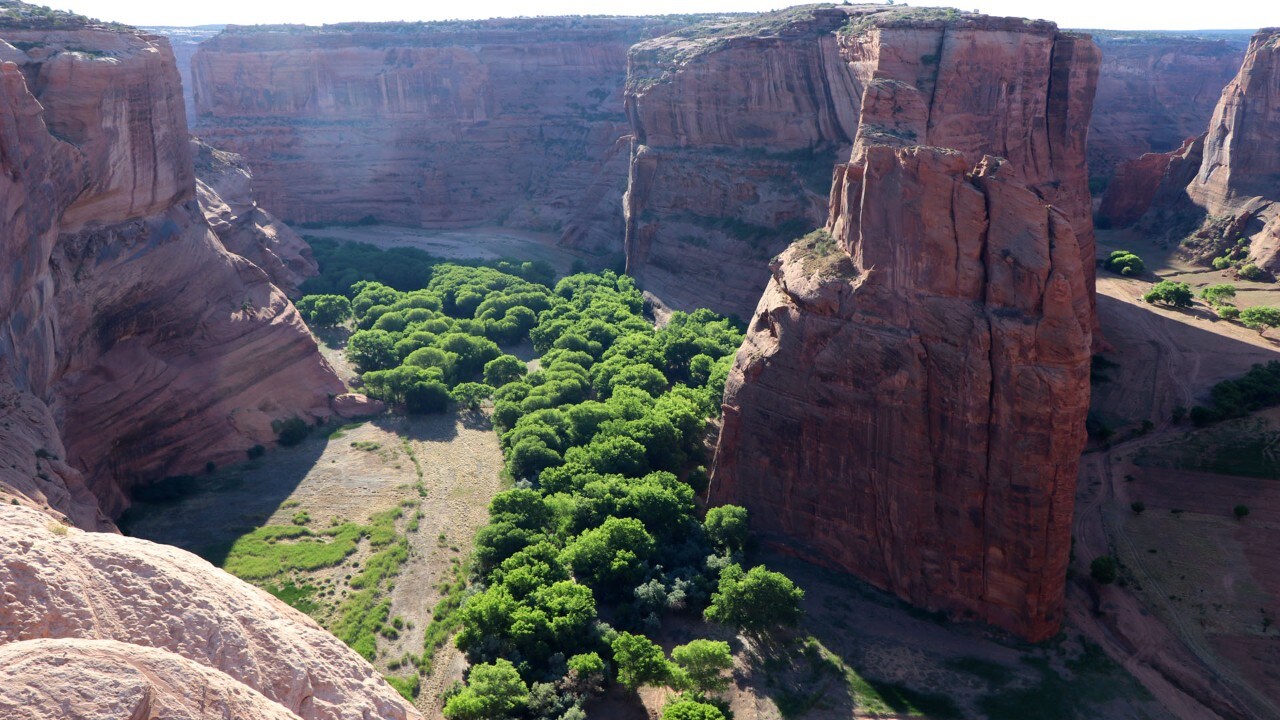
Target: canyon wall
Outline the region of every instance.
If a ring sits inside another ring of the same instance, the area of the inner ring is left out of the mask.
[[[1093,36],[1103,55],[1088,142],[1088,162],[1092,177],[1109,182],[1120,164],[1148,153],[1165,153],[1178,149],[1186,139],[1203,133],[1223,88],[1236,75],[1248,45],[1248,32],[1125,32],[1100,30]]]
[[[646,288],[677,307],[702,306],[747,317],[768,277],[766,262],[795,238],[828,220],[825,196],[830,187],[829,165],[848,158],[854,135],[876,142],[933,145],[1010,158],[1020,175],[1070,216],[1083,245],[1091,255],[1092,237],[1084,143],[1098,61],[1093,43],[1077,44],[1048,24],[978,17],[945,10],[846,6],[825,8],[807,7],[731,21],[709,21],[636,46],[632,49],[627,103],[635,138],[626,200],[628,271]]]
[[[208,714],[313,720],[416,719],[421,717],[362,658],[308,617],[193,555],[173,548],[119,536],[109,519],[125,508],[132,484],[243,457],[247,447],[273,442],[272,420],[290,417],[323,418],[343,386],[322,359],[295,309],[262,269],[223,247],[197,202],[191,150],[174,57],[163,38],[11,2],[0,3],[0,266],[0,430],[0,716],[8,717],[182,717]]]
[[[649,292],[680,308],[706,307],[747,317],[767,278],[767,262],[791,241],[825,222],[832,165],[846,158],[857,130],[859,88],[840,51],[837,33],[859,9],[809,7],[771,14],[705,22],[635,46],[630,52],[626,104],[633,134],[628,191],[625,198],[627,271]]]
[[[1262,29],[1253,36],[1237,75],[1222,91],[1206,132],[1172,153],[1147,155],[1121,166],[1100,207],[1099,217],[1115,226],[1140,225],[1144,232],[1165,236],[1181,243],[1182,252],[1192,259],[1206,263],[1224,255],[1236,263],[1251,262],[1274,274],[1280,272],[1280,29]]]
[[[329,398],[345,389],[324,361],[295,309],[262,269],[225,248],[200,211],[177,71],[166,43],[156,36],[91,27],[54,30],[4,28],[0,45],[3,128],[0,183],[4,214],[0,247],[7,272],[0,280],[0,361],[8,411],[37,422],[6,424],[4,440],[28,447],[22,462],[0,469],[7,484],[32,490],[58,483],[40,478],[71,475],[66,496],[49,487],[27,498],[38,504],[59,501],[58,509],[76,518],[123,511],[131,485],[242,458],[247,447],[274,442],[273,421],[298,416],[313,420],[330,416]],[[67,503],[86,499],[79,487],[91,489],[97,507],[76,509]]]
[[[627,176],[628,128],[622,100],[627,50],[633,43],[671,29],[675,20],[614,18],[546,18],[536,19],[410,24],[359,24],[316,27],[233,27],[203,44],[193,59],[197,133],[215,146],[242,154],[254,171],[259,202],[290,223],[380,222],[418,226],[506,225],[557,234],[563,242],[603,254],[619,252],[622,227],[620,200]]]
[[[797,242],[777,258],[726,387],[723,424],[712,475],[711,500],[745,505],[765,540],[809,560],[851,572],[920,606],[995,624],[1035,641],[1055,634],[1061,621],[1077,463],[1085,441],[1093,313],[1093,242],[1084,144],[1099,64],[1098,50],[1087,37],[1060,33],[1053,24],[948,13],[938,17],[891,13],[862,19],[841,36],[842,52],[862,88],[860,124],[850,163],[836,168],[826,229]]]

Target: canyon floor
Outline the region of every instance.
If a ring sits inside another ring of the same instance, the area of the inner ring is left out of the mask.
[[[569,273],[577,261],[591,266],[600,262],[598,258],[579,253],[556,244],[556,236],[511,228],[498,227],[463,228],[448,230],[382,225],[362,226],[334,225],[300,229],[303,236],[334,240],[367,243],[380,248],[401,247],[416,247],[438,257],[457,260],[493,260],[516,258],[525,261],[547,261],[561,274]]]
[[[1172,422],[1173,408],[1195,405],[1215,382],[1244,373],[1252,364],[1280,358],[1280,347],[1269,337],[1217,318],[1203,305],[1182,312],[1147,306],[1139,297],[1159,276],[1203,285],[1232,281],[1240,288],[1240,305],[1280,303],[1277,286],[1233,281],[1223,273],[1195,268],[1130,234],[1102,233],[1100,253],[1125,246],[1147,259],[1150,276],[1136,280],[1102,273],[1098,299],[1110,364],[1095,387],[1094,412],[1115,431],[1110,446],[1093,448],[1082,462],[1068,628],[1052,642],[1031,646],[977,626],[952,624],[909,607],[855,580],[783,557],[761,557],[807,589],[805,625],[785,642],[764,643],[726,634],[738,657],[734,688],[726,696],[739,720],[869,717],[1158,718],[1166,712],[1136,678],[1155,690],[1161,701],[1194,716],[1202,710],[1187,692],[1264,715],[1274,714],[1280,653],[1270,600],[1280,595],[1280,561],[1264,550],[1280,541],[1280,477],[1274,469],[1280,441],[1280,410],[1201,429]],[[409,542],[409,556],[388,591],[391,617],[402,620],[401,632],[377,640],[377,667],[391,676],[407,672],[402,657],[422,652],[424,629],[485,517],[488,500],[500,489],[501,452],[483,416],[465,414],[408,419],[395,416],[318,432],[300,445],[200,477],[178,501],[141,505],[128,517],[128,533],[194,550],[219,563],[234,540],[263,526],[290,526],[305,511],[309,527],[320,528],[401,507],[410,509],[395,527]],[[444,232],[383,228],[335,228],[309,232],[384,245],[411,244],[445,257],[514,257],[548,260],[564,272],[577,257],[541,239],[501,230],[508,244],[478,251],[478,239],[492,231]],[[310,614],[328,627],[352,590],[348,581],[373,554],[365,541],[338,566],[292,575],[294,584],[319,588]],[[424,679],[417,703],[430,717],[439,717],[438,696],[466,669],[462,657],[447,643]],[[645,690],[640,697],[612,694],[590,708],[592,717],[645,718],[663,705],[665,691]],[[1109,552],[1120,558],[1122,581],[1099,591],[1087,578],[1089,559]],[[322,352],[349,383],[356,375],[343,356],[345,332],[322,333]],[[658,638],[669,648],[709,631],[690,620]],[[1231,515],[1235,504],[1247,504],[1253,512],[1241,522]],[[1128,509],[1135,499],[1147,504],[1142,515]]]
[[[1087,453],[1082,463],[1075,522],[1075,572],[1086,573],[1091,558],[1112,553],[1121,563],[1121,581],[1096,593],[1087,582],[1071,584],[1072,623],[1108,649],[1170,705],[1194,716],[1204,711],[1189,699],[1188,692],[1213,699],[1215,712],[1228,716],[1241,710],[1258,717],[1280,716],[1280,634],[1273,624],[1280,613],[1280,560],[1268,550],[1280,544],[1280,475],[1275,446],[1280,442],[1280,412],[1272,410],[1202,428],[1173,420],[1175,408],[1202,404],[1214,383],[1244,374],[1252,364],[1280,360],[1280,347],[1271,331],[1265,334],[1222,320],[1202,304],[1182,311],[1143,304],[1139,297],[1156,278],[1132,279],[1101,273],[1098,284],[1099,312],[1108,347],[1102,354],[1112,363],[1095,379],[1093,411],[1115,433],[1109,444]],[[1236,285],[1239,306],[1280,304],[1280,286],[1236,280],[1226,273],[1193,266],[1175,256],[1171,249],[1130,233],[1100,233],[1100,255],[1121,248],[1137,251],[1155,277],[1190,283],[1195,288],[1226,282]],[[1233,510],[1238,504],[1250,508],[1249,516],[1236,520]]]

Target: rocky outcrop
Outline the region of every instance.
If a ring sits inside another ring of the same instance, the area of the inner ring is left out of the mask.
[[[1001,161],[986,157],[976,166],[956,151],[916,147],[897,149],[868,144],[859,163],[840,170],[834,190],[830,234],[815,234],[780,255],[729,378],[711,491],[712,501],[740,503],[751,511],[753,526],[767,540],[804,558],[848,571],[925,608],[992,623],[1037,641],[1055,634],[1061,621],[1075,479],[1088,405],[1091,316],[1080,247],[1067,215],[1045,202]]]
[[[1264,29],[1253,36],[1238,74],[1223,90],[1206,133],[1176,152],[1160,157],[1143,158],[1120,169],[1126,183],[1115,183],[1104,198],[1099,217],[1117,226],[1140,222],[1145,230],[1183,241],[1183,253],[1204,263],[1224,254],[1238,262],[1250,261],[1273,273],[1280,270],[1280,152],[1280,29]]]
[[[273,284],[292,296],[296,296],[301,282],[317,273],[318,268],[307,243],[295,232],[257,204],[253,188],[253,178],[243,158],[235,154],[219,150],[197,139],[193,139],[191,145],[195,165],[197,196],[203,214],[225,248],[230,252],[246,259],[265,271]]]
[[[946,13],[891,12],[857,19],[841,34],[841,50],[861,91],[859,128],[850,163],[836,168],[826,229],[792,246],[770,265],[771,276],[729,377],[710,493],[712,501],[745,504],[766,540],[812,561],[851,572],[920,606],[995,624],[1033,640],[1048,638],[1060,628],[1077,462],[1084,445],[1093,329],[1093,240],[1084,143],[1100,58],[1088,37],[1064,34],[1048,23]]]
[[[304,615],[184,551],[117,535],[109,518],[124,510],[133,484],[244,457],[245,448],[273,440],[272,420],[290,417],[323,418],[344,387],[321,358],[297,312],[261,268],[224,248],[199,209],[177,73],[167,44],[161,38],[7,1],[0,3],[0,267],[0,427],[0,717],[249,717],[330,720],[421,717],[363,659]],[[340,405],[346,413],[361,402],[346,396]]]
[[[26,428],[4,428],[14,456],[28,456],[0,469],[6,486],[31,490],[30,503],[50,503],[88,528],[96,525],[99,509],[110,517],[125,509],[132,484],[242,458],[246,447],[273,442],[272,421],[297,415],[313,420],[329,416],[329,397],[346,391],[321,357],[295,309],[260,268],[223,248],[196,205],[193,168],[177,73],[164,40],[135,32],[85,26],[56,29],[0,28],[0,143],[0,196],[3,207],[1,259],[9,270],[0,279],[0,376],[7,413],[38,421]],[[98,507],[83,506],[83,487],[91,490]]]
[[[13,657],[25,648],[42,651],[31,654],[32,669],[50,661],[46,656],[53,646],[67,650],[70,677],[90,673],[90,661],[103,662],[103,651],[127,661],[114,670],[129,688],[136,683],[137,663],[178,669],[199,666],[206,669],[184,681],[165,672],[153,680],[165,684],[177,681],[182,693],[199,692],[201,675],[213,680],[214,688],[236,692],[259,704],[257,693],[277,706],[276,715],[311,720],[407,719],[420,716],[360,657],[309,618],[263,592],[177,548],[107,533],[92,533],[69,528],[32,509],[0,505],[0,595],[5,601],[0,614],[0,657]],[[0,709],[16,689],[9,684],[17,667],[0,661]],[[29,644],[38,638],[114,642],[110,643]]]
[[[542,18],[536,19],[410,24],[357,24],[316,27],[234,27],[204,43],[193,59],[198,133],[215,146],[242,154],[253,168],[259,202],[290,223],[374,221],[417,226],[505,225],[555,233],[567,244],[616,253],[622,233],[620,201],[626,177],[628,127],[621,105],[628,46],[674,27],[674,20],[633,18]]]
[[[38,640],[0,646],[0,713],[9,720],[44,720],[58,717],[65,720],[220,717],[271,720],[297,720],[298,716],[231,678],[174,654],[112,641]]]
[[[1212,32],[1182,33],[1098,31],[1093,37],[1103,54],[1088,142],[1088,164],[1093,177],[1110,183],[1119,165],[1147,154],[1175,151],[1186,139],[1203,133],[1224,86],[1235,76],[1248,44],[1247,32]]]
[[[723,311],[746,313],[767,277],[764,261],[801,233],[826,221],[826,207],[819,193],[828,188],[826,165],[855,135],[870,143],[932,145],[1009,158],[1010,170],[1069,215],[1086,255],[1092,257],[1092,236],[1084,145],[1099,60],[1094,44],[1057,31],[1053,24],[926,9],[852,6],[833,8],[799,8],[730,23],[705,23],[637,46],[633,51],[627,102],[637,140],[628,195],[628,269],[647,289],[679,306],[706,305]],[[761,164],[756,158],[772,154],[781,164]],[[813,177],[807,189],[800,180]]]
[[[194,118],[196,114],[192,73],[192,60],[201,43],[223,31],[223,26],[171,27],[141,27],[146,32],[167,38],[173,50],[183,87],[184,104],[188,118]]]

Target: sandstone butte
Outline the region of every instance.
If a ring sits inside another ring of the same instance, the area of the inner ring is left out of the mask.
[[[1098,62],[1096,46],[1079,44],[1044,23],[988,18],[940,10],[850,6],[825,8],[806,7],[754,18],[706,22],[636,46],[631,53],[627,103],[635,137],[629,188],[625,201],[627,268],[648,289],[679,306],[697,303],[746,316],[768,278],[765,263],[792,239],[827,220],[826,193],[830,186],[829,166],[848,156],[855,139],[920,143],[1008,157],[1028,182],[1068,214],[1089,254],[1093,243],[1084,144]]]
[[[628,48],[635,42],[675,28],[674,18],[540,18],[411,24],[379,23],[324,26],[232,27],[202,45],[192,59],[197,133],[215,146],[243,154],[253,168],[259,202],[290,223],[351,223],[369,220],[406,225],[442,227],[498,223],[556,234],[564,243],[600,253],[615,253],[622,230],[620,200],[626,181],[629,131],[622,98]]]
[[[1207,131],[1172,152],[1146,155],[1122,165],[1100,206],[1099,219],[1117,227],[1140,223],[1149,232],[1162,232],[1177,239],[1190,236],[1191,242],[1183,248],[1192,258],[1206,262],[1245,240],[1248,245],[1248,260],[1273,273],[1280,272],[1280,29],[1268,28],[1253,35],[1237,76],[1222,90]]]
[[[859,128],[850,162],[836,169],[826,230],[790,247],[770,266],[771,276],[729,377],[710,493],[712,501],[744,504],[763,538],[803,558],[851,572],[922,607],[997,625],[1034,641],[1051,637],[1061,625],[1077,462],[1085,442],[1093,310],[1093,242],[1085,164],[1085,140],[1099,63],[1098,49],[1087,37],[1061,33],[1050,23],[950,14],[941,18],[873,17],[841,38],[841,49],[861,87]]]
[[[244,457],[247,447],[273,442],[272,420],[297,416],[316,421],[335,411],[360,412],[368,403],[350,396],[322,358],[293,305],[262,268],[229,250],[205,217],[215,217],[225,241],[256,257],[275,256],[282,264],[267,269],[285,281],[308,268],[301,250],[224,177],[202,187],[199,201],[178,76],[170,46],[161,38],[63,16],[57,22],[0,22],[0,268],[0,429],[0,695],[0,717],[57,717],[71,703],[91,718],[131,709],[120,717],[182,716],[189,707],[222,708],[237,717],[415,718],[419,715],[358,656],[304,615],[184,551],[117,536],[110,520],[127,506],[132,485]],[[237,191],[221,199],[213,188]]]

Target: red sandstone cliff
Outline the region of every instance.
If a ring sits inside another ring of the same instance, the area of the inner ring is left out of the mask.
[[[1248,44],[1248,34],[1235,32],[1172,33],[1097,31],[1093,37],[1103,54],[1088,142],[1088,162],[1092,177],[1109,182],[1120,164],[1148,153],[1161,153],[1176,150],[1188,138],[1203,133],[1223,88],[1236,74]]]
[[[343,392],[288,300],[259,267],[225,249],[199,209],[177,73],[169,46],[158,37],[95,25],[75,16],[13,21],[27,7],[6,2],[0,11],[0,268],[0,457],[0,717],[182,717],[200,715],[328,720],[383,718],[410,720],[421,717],[364,660],[301,613],[184,551],[117,536],[108,517],[123,510],[132,483],[241,457],[248,446],[272,441],[271,419],[328,416],[330,394]]]
[[[255,171],[257,195],[262,204],[289,222],[356,222],[370,218],[389,223],[430,226],[501,224],[556,233],[567,243],[602,252],[617,252],[623,228],[619,204],[626,177],[628,127],[621,107],[627,50],[633,42],[670,30],[673,22],[661,19],[549,18],[425,24],[357,24],[307,28],[234,28],[204,43],[193,59],[198,133],[213,145],[242,154]]]
[[[679,306],[696,304],[745,315],[767,278],[764,261],[804,231],[826,221],[826,207],[813,190],[826,191],[827,181],[802,184],[808,165],[823,165],[856,135],[874,143],[933,145],[1010,158],[1012,171],[1068,214],[1087,256],[1091,257],[1093,239],[1084,145],[1099,62],[1096,46],[1059,31],[1052,24],[981,16],[943,10],[852,6],[826,9],[802,8],[725,24],[705,23],[637,46],[633,51],[627,103],[637,139],[628,194],[628,269],[643,286]],[[771,156],[782,163],[760,163]]]
[[[191,144],[197,179],[197,195],[202,212],[223,245],[228,251],[247,259],[267,273],[272,283],[292,296],[297,296],[300,283],[317,273],[318,267],[306,242],[294,231],[260,206],[256,201],[252,176],[243,158],[235,154],[216,149],[194,138]]]
[[[59,509],[81,519],[92,511],[66,505],[86,485],[109,516],[123,511],[131,484],[241,458],[248,447],[273,441],[272,420],[300,415],[313,420],[329,415],[329,395],[343,393],[343,386],[318,353],[297,312],[261,269],[223,247],[197,206],[193,170],[177,72],[165,41],[151,35],[87,28],[56,30],[6,28],[0,34],[0,148],[0,196],[3,200],[3,266],[10,269],[0,280],[0,371],[9,411],[40,419],[33,427],[5,427],[5,441],[28,445],[60,437],[63,448],[45,444],[34,468],[1,468],[6,485],[34,489],[53,481],[31,481],[24,470],[65,476],[69,498],[45,487],[29,499],[37,503],[60,500]]]
[[[1100,58],[1088,38],[1060,33],[1051,24],[964,15],[891,14],[860,19],[841,35],[841,47],[861,92],[859,129],[850,164],[836,168],[826,236],[808,236],[777,258],[725,390],[725,418],[713,468],[712,501],[744,504],[765,537],[808,559],[849,571],[918,605],[992,623],[1037,641],[1055,634],[1061,621],[1076,470],[1085,439],[1093,313],[1093,240],[1084,143]]]

